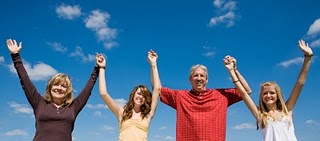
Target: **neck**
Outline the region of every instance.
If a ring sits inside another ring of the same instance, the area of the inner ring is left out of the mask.
[[[53,100],[54,105],[58,106],[56,107],[61,107],[63,105],[63,101],[61,100]]]
[[[141,106],[134,106],[133,111],[134,113],[138,113],[141,112]]]

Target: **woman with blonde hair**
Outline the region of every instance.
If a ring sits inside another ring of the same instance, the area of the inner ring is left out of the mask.
[[[131,93],[128,101],[124,107],[116,104],[107,91],[107,87],[105,77],[105,67],[100,68],[99,91],[101,96],[103,100],[109,108],[114,114],[117,117],[119,126],[119,141],[147,141],[148,131],[151,121],[155,113],[159,97],[160,91],[160,83],[158,71],[157,66],[157,62],[158,55],[152,50],[148,52],[148,60],[150,64],[151,70],[151,83],[153,88],[152,95],[146,86],[142,85],[137,86],[133,89]],[[105,66],[106,60],[100,55],[104,67]]]
[[[99,72],[99,67],[101,67],[101,60],[97,60],[99,55],[98,53],[96,59],[96,64],[85,87],[74,100],[73,95],[73,90],[72,85],[70,79],[67,75],[61,73],[57,74],[50,79],[47,84],[45,96],[43,98],[39,93],[30,79],[24,66],[20,56],[20,52],[22,47],[22,43],[17,44],[16,40],[7,39],[6,43],[9,50],[16,70],[20,80],[20,82],[28,101],[32,107],[35,117],[35,121],[36,131],[34,136],[33,141],[72,141],[72,132],[74,128],[74,124],[77,116],[85,105],[91,94],[91,92],[97,79]]]
[[[260,128],[264,141],[297,141],[294,131],[294,125],[292,121],[293,116],[293,110],[296,103],[301,92],[303,86],[306,80],[307,74],[309,70],[310,65],[313,54],[312,50],[304,40],[299,40],[299,46],[302,51],[305,55],[301,70],[297,80],[291,92],[289,99],[285,103],[280,87],[276,83],[272,82],[266,82],[261,85],[259,103],[259,107],[257,108],[254,102],[246,92],[242,85],[238,83],[238,81],[233,70],[235,66],[236,60],[225,60],[225,64],[231,64],[226,66],[228,68],[233,80],[245,103],[253,115],[256,119],[258,128]]]

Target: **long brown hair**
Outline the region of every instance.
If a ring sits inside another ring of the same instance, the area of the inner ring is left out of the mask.
[[[49,80],[47,85],[46,88],[46,92],[44,96],[44,99],[48,102],[53,102],[53,99],[51,94],[51,90],[53,85],[64,84],[65,82],[66,86],[66,95],[63,100],[63,106],[71,104],[71,101],[72,103],[74,97],[73,96],[72,86],[71,81],[67,75],[60,73],[58,73]]]
[[[150,91],[146,86],[142,85],[139,85],[135,87],[130,94],[129,100],[128,101],[124,107],[123,115],[121,121],[122,122],[127,120],[131,118],[133,113],[134,101],[134,95],[139,88],[142,94],[145,99],[145,101],[143,105],[141,107],[141,117],[142,119],[146,118],[149,113],[151,110],[152,95]]]
[[[260,122],[261,123],[257,123],[257,129],[259,129],[259,128],[258,124],[260,124],[262,129],[266,127],[267,125],[267,118],[269,114],[268,113],[269,111],[266,106],[262,99],[262,90],[264,86],[274,86],[277,95],[276,108],[282,112],[280,113],[284,113],[287,117],[288,116],[288,112],[284,99],[283,95],[280,88],[277,83],[268,81],[261,84],[259,100],[259,105],[258,109],[260,113]],[[289,124],[290,126],[290,122],[289,120]]]

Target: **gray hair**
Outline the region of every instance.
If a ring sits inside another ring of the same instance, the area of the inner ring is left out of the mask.
[[[193,65],[190,70],[189,79],[191,77],[195,70],[199,68],[205,71],[207,79],[208,79],[208,76],[207,67],[201,64],[196,64],[198,65]]]

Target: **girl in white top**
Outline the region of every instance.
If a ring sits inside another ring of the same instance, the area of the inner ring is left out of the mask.
[[[226,57],[224,60],[225,64],[231,64],[226,66],[230,73],[233,81],[241,95],[245,103],[257,121],[258,127],[261,131],[264,141],[297,141],[294,131],[294,126],[292,120],[292,112],[295,105],[299,96],[306,79],[307,73],[308,73],[313,53],[310,47],[303,40],[299,40],[299,45],[298,45],[305,55],[304,61],[301,69],[300,73],[288,100],[285,103],[280,87],[276,83],[272,82],[266,82],[261,85],[259,103],[259,107],[257,107],[237,78],[237,77],[234,71],[236,68],[236,60],[231,57]]]

